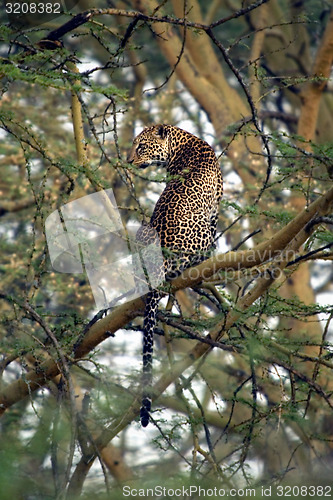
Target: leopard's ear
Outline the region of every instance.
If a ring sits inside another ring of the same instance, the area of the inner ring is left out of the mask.
[[[155,133],[159,138],[164,139],[167,137],[168,133],[168,129],[166,125],[162,124],[158,125],[156,125],[155,129]]]

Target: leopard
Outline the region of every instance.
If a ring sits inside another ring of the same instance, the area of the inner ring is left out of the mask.
[[[163,269],[159,269],[164,281],[168,281],[180,274],[183,270],[199,263],[210,256],[215,247],[219,206],[223,191],[223,180],[221,170],[213,148],[204,140],[176,126],[168,124],[156,124],[145,128],[134,138],[132,147],[126,160],[136,168],[159,167],[166,169],[166,185],[156,204],[149,222],[142,225],[136,237],[140,243],[147,245],[156,240],[157,234],[163,253]],[[140,417],[142,427],[147,427],[151,417],[152,393],[152,364],[154,336],[157,326],[158,305],[162,295],[160,289],[152,289],[146,294],[143,324],[143,339],[142,358],[143,362],[142,381],[142,402]]]

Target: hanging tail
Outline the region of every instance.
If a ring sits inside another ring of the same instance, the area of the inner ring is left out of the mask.
[[[149,424],[152,396],[152,360],[153,350],[154,334],[156,326],[156,319],[160,295],[155,289],[147,295],[147,297],[144,315],[143,330],[143,362],[142,385],[143,389],[142,398],[142,406],[140,412],[141,425],[145,427]]]

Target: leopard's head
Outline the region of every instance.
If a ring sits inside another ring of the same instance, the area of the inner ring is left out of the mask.
[[[168,125],[155,125],[144,129],[133,141],[133,145],[127,159],[128,162],[131,163],[140,168],[148,167],[149,165],[164,166],[168,163],[169,152]]]

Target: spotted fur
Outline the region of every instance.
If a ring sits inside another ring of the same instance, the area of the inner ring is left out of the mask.
[[[155,207],[149,225],[143,226],[136,238],[144,244],[149,244],[152,237],[152,228],[157,232],[164,255],[164,269],[160,271],[166,279],[170,279],[189,267],[205,259],[214,246],[219,204],[223,190],[222,175],[214,151],[205,141],[177,127],[169,125],[156,125],[144,129],[134,140],[133,145],[128,157],[128,161],[141,168],[151,165],[166,167],[169,180]],[[158,291],[152,290],[147,296],[144,315],[143,334],[143,397],[140,415],[142,426],[148,426],[151,403],[153,338],[156,325],[156,318],[160,296]]]

